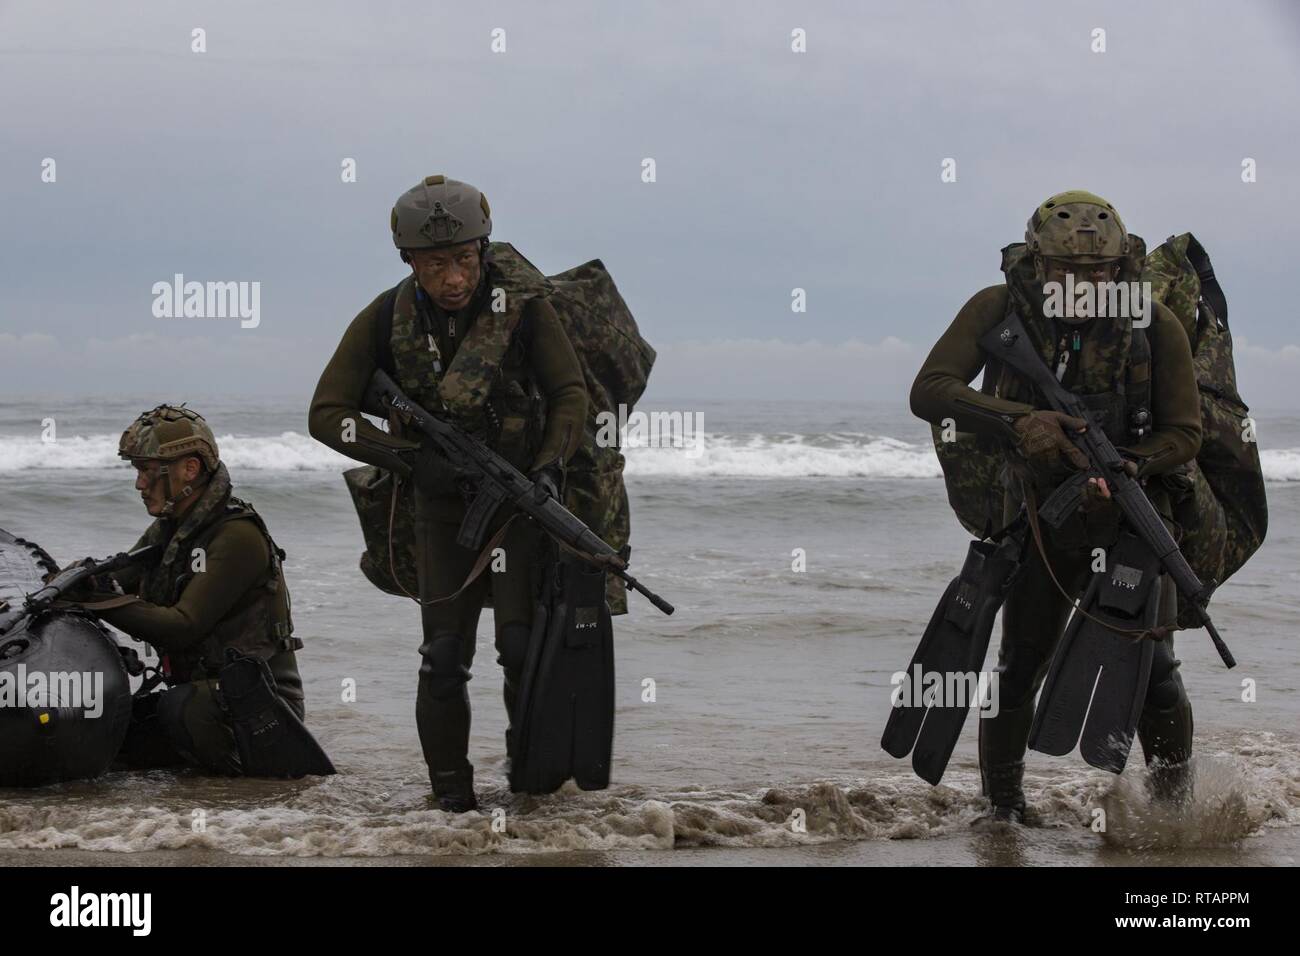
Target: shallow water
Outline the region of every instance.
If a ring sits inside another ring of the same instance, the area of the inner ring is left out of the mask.
[[[1181,819],[1151,811],[1142,798],[1138,753],[1123,779],[1090,769],[1078,758],[1030,754],[1027,788],[1037,825],[1006,833],[971,828],[980,808],[972,718],[941,787],[931,788],[879,749],[893,672],[904,667],[942,589],[959,567],[967,538],[949,512],[924,428],[900,410],[870,406],[702,406],[710,436],[705,456],[692,460],[682,449],[630,449],[629,481],[634,519],[634,571],[679,608],[669,619],[633,595],[631,615],[615,619],[618,674],[614,783],[608,792],[565,791],[543,798],[510,795],[502,772],[504,717],[488,613],[481,622],[471,695],[476,713],[471,748],[484,812],[452,818],[432,808],[413,720],[419,614],[408,602],[372,590],[356,568],[361,536],[338,472],[344,461],[309,440],[294,404],[195,403],[215,424],[239,494],[253,500],[285,550],[311,725],[341,771],[334,778],[291,782],[211,779],[188,773],[113,774],[96,781],[0,795],[0,862],[81,863],[307,860],[629,863],[676,862],[1036,863],[1293,864],[1300,843],[1300,775],[1295,734],[1299,669],[1292,647],[1300,550],[1296,535],[1300,427],[1293,418],[1260,416],[1273,518],[1268,542],[1251,564],[1216,594],[1213,614],[1241,665],[1225,671],[1203,632],[1180,633],[1177,647],[1196,714],[1198,797]],[[150,400],[93,405],[0,405],[0,526],[38,540],[61,561],[126,548],[146,524],[127,471],[114,457],[116,432]],[[39,420],[54,415],[60,435],[52,447],[39,442]],[[1107,832],[1090,830],[1098,806],[1107,810]],[[341,700],[346,678],[357,681],[357,702]],[[795,548],[806,553],[807,571],[791,570]],[[1243,703],[1242,680],[1255,682],[1256,699]],[[645,680],[653,680],[654,701],[642,700]]]

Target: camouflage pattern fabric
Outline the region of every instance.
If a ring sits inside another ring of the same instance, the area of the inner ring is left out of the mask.
[[[393,473],[375,466],[366,465],[345,471],[343,476],[359,518],[366,548],[360,559],[360,569],[367,580],[382,591],[401,597],[418,594],[418,582],[416,566],[416,545],[413,519],[415,505],[410,482],[398,483]],[[389,542],[389,519],[395,482],[398,486],[399,499],[393,525],[391,568],[396,569],[396,581],[390,569]]]
[[[1187,254],[1195,238],[1188,233],[1169,238],[1148,257],[1142,278],[1152,283],[1152,297],[1170,307],[1187,332],[1192,346],[1201,402],[1202,445],[1189,475],[1190,491],[1174,499],[1174,516],[1185,531],[1179,545],[1201,580],[1222,582],[1239,570],[1261,545],[1267,532],[1267,498],[1257,444],[1248,430],[1249,409],[1238,393],[1230,330],[1202,295],[1200,280]],[[1179,619],[1186,626],[1196,626],[1194,617],[1180,596]]]
[[[429,410],[448,414],[454,422],[474,432],[484,427],[485,407],[494,392],[506,354],[514,339],[526,305],[532,298],[549,294],[549,283],[534,269],[520,268],[512,257],[496,255],[495,243],[491,248],[487,279],[489,295],[485,305],[441,375],[436,371],[427,340],[420,327],[415,299],[416,283],[412,275],[398,285],[394,306],[391,345],[396,380],[413,400]],[[501,301],[503,312],[492,312],[493,301]],[[498,288],[505,292],[499,299],[491,293]]]
[[[184,406],[160,405],[141,414],[120,436],[118,456],[128,460],[150,459],[167,461],[178,460],[189,455],[198,455],[210,471],[217,469],[220,457],[216,439],[205,419],[196,412]]]
[[[1004,454],[992,444],[971,433],[957,433],[952,441],[943,440],[941,427],[932,426],[932,440],[943,472],[949,503],[962,526],[975,537],[981,540],[1000,527],[1006,482]]]
[[[1129,323],[1092,323],[1082,341],[1081,355],[1076,367],[1081,377],[1075,379],[1073,390],[1077,395],[1111,394],[1124,391],[1127,365],[1133,333]],[[1036,301],[1029,292],[1033,278],[1032,264],[1023,243],[1016,243],[1003,249],[1003,271],[1007,275],[1011,301],[1030,332],[1045,362],[1050,363],[1055,356],[1056,343],[1052,339],[1052,332]],[[1030,401],[1027,388],[1017,376],[1007,375],[999,384],[999,393],[1018,401]]]
[[[624,457],[615,449],[598,447],[589,437],[574,455],[566,475],[564,502],[566,507],[617,551],[629,555],[630,514],[623,474]],[[607,598],[613,615],[627,613],[626,585],[621,578],[609,573],[606,577]]]
[[[1141,281],[1152,282],[1152,300],[1164,303],[1179,319],[1182,324],[1195,353],[1197,344],[1197,327],[1198,305],[1200,298],[1200,284],[1195,271],[1186,260],[1187,242],[1192,234],[1186,234],[1168,240],[1152,252],[1145,260],[1140,277]]]
[[[600,414],[618,415],[620,404],[630,413],[644,392],[656,354],[641,336],[637,324],[603,263],[593,260],[551,277],[554,292],[550,301],[561,317],[583,367],[589,398],[587,438],[570,463],[566,480],[565,505],[616,550],[630,555],[630,510],[623,476],[624,458],[618,447],[602,447],[595,442]],[[624,581],[613,575],[607,575],[607,594],[612,614],[627,613],[627,596]]]

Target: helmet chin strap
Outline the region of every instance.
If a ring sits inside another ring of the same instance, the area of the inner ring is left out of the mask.
[[[163,506],[158,517],[170,517],[174,514],[175,506],[179,503],[187,500],[203,488],[208,482],[205,476],[205,480],[194,483],[187,483],[177,494],[167,497]],[[155,483],[160,480],[166,481],[165,489],[170,489],[170,483],[169,478],[170,474],[168,465],[165,461],[160,467]]]

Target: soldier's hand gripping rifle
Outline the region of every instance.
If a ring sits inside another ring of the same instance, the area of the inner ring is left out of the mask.
[[[1044,361],[1018,317],[1013,315],[997,325],[980,339],[979,346],[992,358],[1011,367],[1032,382],[1055,410],[1086,421],[1088,426],[1082,434],[1066,432],[1087,456],[1095,471],[1105,479],[1116,502],[1131,528],[1151,549],[1180,592],[1194,604],[1200,622],[1207,630],[1220,657],[1228,668],[1235,667],[1235,660],[1205,610],[1217,582],[1202,583],[1189,564],[1137,480],[1125,470],[1123,458],[1098,424],[1085,403],[1061,384]]]
[[[387,373],[380,369],[373,374],[361,410],[386,417],[390,411],[419,430],[450,463],[476,480],[477,490],[469,506],[457,541],[467,547],[479,547],[493,515],[506,502],[534,519],[545,532],[587,561],[620,577],[629,588],[646,596],[654,606],[666,614],[673,614],[674,607],[626,572],[626,564],[614,549],[550,495],[539,494],[534,483],[481,441],[457,426],[433,415],[409,399]]]
[[[26,596],[21,613],[0,628],[0,633],[11,630],[19,622],[51,608],[54,603],[81,583],[101,574],[111,573],[137,563],[149,563],[164,550],[158,545],[140,548],[130,552],[122,552],[99,561],[89,560],[60,572],[39,589]]]

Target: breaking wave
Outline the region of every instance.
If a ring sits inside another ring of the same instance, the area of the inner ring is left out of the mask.
[[[722,434],[710,434],[701,447],[634,447],[626,449],[627,473],[634,477],[794,479],[819,477],[881,479],[939,478],[941,471],[931,445],[864,433],[790,434]],[[288,430],[274,436],[218,436],[223,458],[234,471],[305,472],[337,473],[356,464],[304,434]],[[117,435],[74,436],[47,443],[36,437],[0,436],[0,472],[101,470],[127,467],[117,456]],[[1300,482],[1300,449],[1267,449],[1260,452],[1266,479],[1275,482]]]

